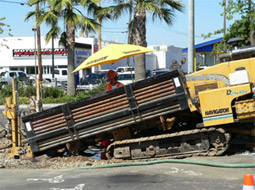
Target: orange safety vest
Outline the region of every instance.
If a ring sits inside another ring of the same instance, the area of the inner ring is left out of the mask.
[[[105,87],[105,91],[112,90],[112,84],[110,83],[106,83]],[[117,81],[117,85],[116,88],[121,87],[119,86],[124,86],[122,83],[118,82]]]

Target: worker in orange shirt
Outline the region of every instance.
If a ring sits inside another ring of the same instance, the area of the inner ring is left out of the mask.
[[[117,88],[121,86],[124,86],[122,83],[118,82],[117,77],[118,76],[117,72],[113,71],[114,70],[109,70],[107,74],[107,76],[109,83],[106,83],[105,87],[105,91],[111,90]]]
[[[111,90],[117,88],[121,86],[125,86],[122,83],[118,82],[117,78],[118,74],[114,71],[113,70],[109,70],[107,74],[107,77],[109,82],[107,83],[106,83],[105,87],[105,91]],[[105,140],[101,142],[101,146],[102,148],[106,148],[110,143],[110,140]],[[106,155],[105,153],[101,153],[101,159],[106,159]]]

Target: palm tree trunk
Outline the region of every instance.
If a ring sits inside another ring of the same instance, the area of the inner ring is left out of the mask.
[[[75,76],[72,72],[74,69],[74,54],[75,36],[75,27],[68,25],[67,26],[68,50],[68,73],[67,90],[67,95],[75,95]]]
[[[250,33],[250,42],[253,47],[255,45],[254,38],[254,32],[255,34],[254,28]]]
[[[138,45],[142,46],[147,47],[146,36],[146,15],[145,10],[141,9],[138,9],[136,6],[134,14],[133,26],[131,30],[131,40],[132,44]],[[135,56],[135,80],[139,80],[144,79],[146,75],[146,71],[145,54],[143,54]]]
[[[42,63],[41,48],[41,36],[40,29],[40,25],[36,23],[37,37],[37,49],[38,65],[38,77],[41,82],[42,80]],[[37,2],[36,6],[36,10],[39,11],[39,5]]]

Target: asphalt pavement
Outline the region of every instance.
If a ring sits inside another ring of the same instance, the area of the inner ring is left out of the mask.
[[[241,190],[243,185],[243,179],[245,174],[251,174],[255,177],[255,168],[234,168],[214,167],[202,165],[169,163],[165,163],[161,164],[158,164],[142,166],[135,166],[95,169],[69,168],[62,170],[41,169],[33,170],[0,169],[0,190],[56,190],[87,190],[91,189],[95,190],[99,189],[104,190],[112,189],[121,190],[137,189],[142,190],[168,189],[193,190],[223,190],[232,189]],[[186,160],[194,160],[211,161],[221,163],[250,163],[255,164],[255,157],[254,153],[243,153],[236,155],[229,155],[211,158],[207,157],[189,158]],[[6,121],[5,116],[1,113],[0,116],[0,128]],[[58,106],[54,104],[43,107],[46,108]],[[0,106],[1,112],[4,108]],[[21,109],[26,109],[26,107],[21,107]]]
[[[135,166],[99,169],[84,169],[76,168],[61,170],[12,170],[0,169],[0,179],[1,177],[0,189],[17,190],[15,189],[24,190],[87,190],[91,189],[96,190],[98,189],[103,190],[113,189],[120,190],[150,190],[163,189],[198,190],[228,190],[230,189],[241,190],[243,185],[243,179],[245,174],[251,174],[255,175],[255,168],[230,168],[210,167],[197,165],[181,164],[175,164],[170,163],[166,164],[160,164],[144,166]]]

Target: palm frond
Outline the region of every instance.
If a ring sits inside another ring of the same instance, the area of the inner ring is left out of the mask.
[[[111,6],[99,9],[98,11],[97,9],[96,15],[99,20],[102,20],[107,18],[111,19],[115,19],[114,20],[119,18],[123,13],[128,12],[129,9],[131,5],[128,3],[124,3],[126,4],[115,5],[117,6]]]
[[[59,46],[62,46],[67,49],[68,45],[67,38],[67,36],[66,32],[64,32],[60,35]]]
[[[90,32],[96,32],[97,29],[99,24],[93,19],[83,16],[80,16],[80,20],[79,27],[82,27],[80,28],[85,29]]]
[[[53,36],[54,38],[57,37],[61,30],[58,26],[54,26],[49,30],[51,31],[48,31],[47,35],[46,33],[46,42],[48,43],[52,38]]]
[[[155,11],[152,16],[152,20],[155,21],[156,17],[157,18],[161,20],[164,20],[168,25],[172,25],[175,18],[175,17],[174,13],[170,10],[168,9],[163,8],[159,9],[156,13]]]
[[[36,11],[32,11],[28,13],[25,17],[25,21],[27,21],[32,17],[36,15]]]
[[[68,26],[69,25],[73,27],[77,27],[76,26],[79,22],[79,16],[70,10],[67,10],[65,16],[65,22]]]
[[[159,5],[163,8],[168,8],[174,10],[176,10],[182,12],[184,11],[184,5],[181,1],[175,0],[159,0]]]

